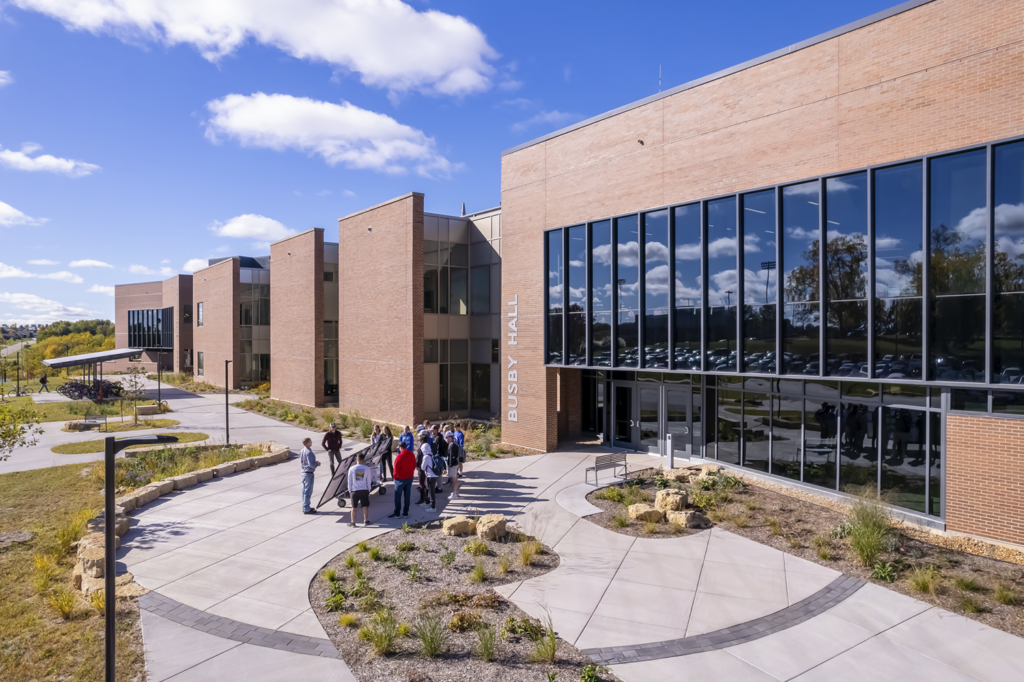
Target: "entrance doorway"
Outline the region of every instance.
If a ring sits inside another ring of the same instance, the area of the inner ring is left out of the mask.
[[[684,387],[633,382],[613,381],[611,385],[611,402],[612,444],[617,447],[663,456],[667,454],[667,436],[671,435],[673,449],[676,457],[690,457],[693,452],[693,438],[692,389]]]

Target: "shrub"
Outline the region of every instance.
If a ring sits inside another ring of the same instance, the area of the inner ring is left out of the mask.
[[[851,546],[861,563],[866,566],[873,566],[884,547],[886,530],[872,525],[858,525],[854,524],[849,536]]]
[[[983,604],[971,596],[968,595],[963,597],[960,601],[960,607],[964,612],[971,613],[985,613],[989,611]]]
[[[1020,601],[1017,590],[1013,586],[1005,584],[999,584],[994,592],[994,599],[1001,604],[1009,606],[1013,606],[1018,605]]]
[[[362,580],[364,577],[364,570],[362,566],[356,565],[353,569],[353,576],[358,580]]]
[[[409,568],[408,573],[410,580],[414,582],[418,581],[420,577],[420,570],[418,564],[412,564]]]
[[[584,667],[580,677],[581,682],[600,682],[599,669],[596,665],[591,664]]]
[[[671,522],[668,526],[669,531],[674,534],[682,533],[685,529],[682,525],[676,522]]]
[[[367,631],[366,638],[377,655],[385,656],[395,651],[398,637],[398,623],[392,611],[388,609],[381,609],[376,612],[365,627]]]
[[[654,521],[649,521],[644,523],[644,529],[645,533],[650,534],[657,534],[657,525]]]
[[[715,502],[721,504],[725,504],[729,502],[731,498],[731,496],[729,492],[725,490],[718,490],[714,495]]]
[[[511,558],[507,554],[503,554],[499,556],[498,563],[498,571],[499,575],[506,575],[511,567]]]
[[[99,615],[105,615],[105,593],[102,589],[94,592],[90,596],[90,602],[93,608],[97,613]]]
[[[480,608],[495,609],[501,606],[503,602],[502,598],[497,594],[488,592],[488,593],[478,594],[471,599],[470,606],[473,608]]]
[[[615,503],[624,503],[625,499],[625,496],[622,490],[618,487],[610,487],[597,492],[595,496],[599,499],[603,499]]]
[[[484,624],[483,626],[476,629],[477,640],[474,648],[477,655],[480,659],[486,662],[492,661],[496,658],[499,641],[496,630],[488,624]]]
[[[482,558],[477,558],[474,567],[470,572],[468,576],[468,580],[473,583],[479,583],[485,581],[487,578],[484,563]]]
[[[76,602],[75,594],[69,590],[62,588],[57,590],[50,596],[46,600],[48,605],[55,610],[62,619],[66,621],[72,618],[75,612]]]
[[[410,526],[408,522],[403,522],[401,529],[402,533],[408,534],[408,533],[412,532],[412,528]]]
[[[557,640],[550,614],[547,615],[546,631],[539,639],[535,641],[535,648],[530,654],[528,660],[532,662],[545,662],[554,663],[557,653]]]
[[[539,542],[535,540],[526,540],[521,544],[519,549],[520,563],[523,567],[528,567],[532,565],[536,556],[540,551],[541,547]]]
[[[473,540],[466,543],[463,547],[463,552],[470,554],[476,557],[485,556],[488,552],[488,547],[482,540]]]
[[[979,592],[983,590],[983,586],[972,577],[962,578],[964,577],[957,577],[954,581],[956,587],[961,590],[969,592]]]
[[[333,583],[337,581],[337,571],[334,569],[327,569],[324,574],[325,579],[329,582]]]
[[[355,555],[348,555],[345,560],[345,566],[351,569],[354,568],[358,565],[358,563]]]
[[[545,632],[544,628],[540,625],[527,618],[519,618],[515,616],[509,616],[506,620],[501,631],[501,636],[504,640],[514,636],[524,636],[528,639],[535,642],[539,640],[544,636]]]
[[[852,524],[849,522],[843,522],[831,530],[831,537],[834,539],[844,539],[849,536],[852,530]]]
[[[939,579],[939,572],[934,566],[924,567],[919,567],[914,569],[909,576],[909,583],[912,589],[919,592],[926,593],[935,594]]]
[[[368,580],[362,577],[357,577],[354,587],[350,590],[351,596],[364,596],[373,594],[373,590],[370,586]]]
[[[455,562],[457,554],[453,550],[449,550],[439,555],[439,559],[443,567],[446,568],[450,567]]]
[[[696,490],[692,491],[693,505],[706,511],[712,508],[715,504],[714,497],[710,494]]]
[[[379,547],[375,546],[369,548],[368,553],[369,558],[374,561],[379,561],[382,557],[382,553]]]
[[[326,610],[330,612],[336,612],[341,610],[344,608],[346,601],[346,597],[341,593],[335,593],[326,600],[325,605]]]
[[[383,605],[376,594],[370,593],[361,598],[358,605],[358,610],[369,613],[370,612],[376,612],[382,609]]]
[[[425,614],[419,618],[413,632],[420,642],[422,652],[429,658],[436,658],[447,651],[449,639],[449,632],[439,617],[433,614]]]
[[[399,552],[395,554],[386,556],[386,561],[395,568],[400,570],[405,568],[407,564],[406,559],[406,553],[403,552]]]
[[[364,541],[360,541],[357,545],[358,551],[362,553],[368,552],[369,548],[368,542]]]
[[[451,619],[448,624],[448,629],[454,633],[461,633],[479,628],[483,623],[482,619],[478,614],[470,612],[457,612]]]
[[[612,518],[613,525],[619,528],[624,528],[630,526],[630,518],[625,514],[618,514]]]
[[[353,614],[341,614],[338,618],[338,624],[343,627],[353,627],[358,625],[358,617]]]
[[[66,556],[71,553],[73,544],[79,541],[84,536],[87,522],[93,516],[88,510],[83,510],[74,515],[56,530],[57,552],[60,557]]]
[[[397,551],[402,552],[410,552],[416,550],[416,545],[409,541],[401,541],[396,546]]]
[[[894,582],[898,576],[898,571],[892,562],[882,562],[880,561],[875,563],[872,569],[871,577],[875,579],[890,583]]]
[[[655,483],[656,487],[660,490],[669,487],[670,483],[670,479],[664,476],[659,474],[655,479]]]

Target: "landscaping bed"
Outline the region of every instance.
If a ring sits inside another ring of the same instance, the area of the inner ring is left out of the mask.
[[[97,428],[97,432],[104,433],[114,433],[163,428],[167,428],[180,425],[179,421],[171,419],[140,419],[137,423],[129,417],[122,421],[108,421],[99,428]],[[80,432],[65,428],[61,431],[68,432]]]
[[[811,497],[799,491],[779,492],[780,485],[724,474],[708,476],[709,482],[683,482],[662,477],[659,484],[686,492],[713,524],[731,532],[851,576],[862,578],[909,596],[955,612],[1018,636],[1024,636],[1024,566],[988,556],[982,556],[936,544],[944,539],[912,526],[895,522],[875,498],[861,497],[853,507],[836,503],[817,504],[801,497]],[[626,505],[607,499],[609,487],[589,494],[588,501],[606,510],[586,519],[619,533],[640,537],[672,537],[695,531],[686,529],[673,534],[666,524],[657,524],[656,533],[647,533],[643,523],[632,520],[622,528],[613,521],[625,513]],[[613,485],[632,501],[645,494],[653,500],[658,490],[660,470],[650,469],[629,474],[632,491],[624,485]]]
[[[591,659],[551,633],[546,624],[537,621],[493,591],[493,587],[542,575],[558,567],[558,555],[534,540],[514,533],[502,534],[502,540],[481,540],[478,536],[443,536],[439,521],[422,527],[405,526],[348,550],[329,562],[310,585],[310,603],[334,645],[358,680],[456,681],[475,682],[483,680],[578,680]],[[605,673],[599,679],[616,679]]]
[[[5,400],[7,404],[12,405],[17,408],[29,408],[35,412],[40,422],[69,421],[82,418],[86,414],[94,415],[121,416],[130,415],[132,407],[131,401],[127,401],[128,405],[126,409],[120,400],[111,400],[100,403],[87,400],[45,403],[35,403],[31,396]],[[139,400],[137,406],[144,406],[153,404],[152,400]]]
[[[61,444],[50,449],[57,454],[86,454],[103,452],[105,447],[105,438]],[[204,441],[210,438],[206,433],[178,431],[158,434],[154,435],[174,436],[178,438],[178,443],[187,443]],[[149,447],[145,445],[136,445],[125,449],[128,450]]]

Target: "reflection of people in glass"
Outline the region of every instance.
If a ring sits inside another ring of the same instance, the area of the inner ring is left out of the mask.
[[[819,425],[822,439],[830,439],[836,437],[837,433],[837,416],[835,406],[825,401],[815,413],[815,418]]]

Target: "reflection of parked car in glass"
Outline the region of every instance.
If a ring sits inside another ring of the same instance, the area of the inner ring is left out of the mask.
[[[802,373],[806,375],[812,375],[817,376],[819,373],[819,362],[815,361],[808,363]]]

